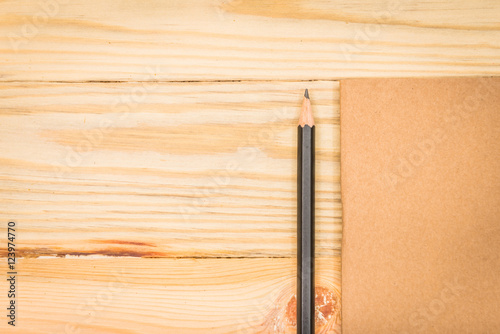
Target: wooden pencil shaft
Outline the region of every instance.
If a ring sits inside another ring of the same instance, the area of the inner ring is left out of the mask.
[[[314,217],[315,198],[314,175],[314,165],[315,159],[314,146],[315,128],[308,125],[303,126],[298,125],[298,175],[297,186],[298,190],[297,229],[297,255],[298,259],[297,284],[297,334],[314,334],[315,314],[315,294],[314,265],[315,260],[314,251],[315,230]]]

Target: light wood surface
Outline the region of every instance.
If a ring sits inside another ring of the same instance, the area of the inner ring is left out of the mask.
[[[209,333],[214,334],[271,333],[294,334],[294,303],[296,263],[294,258],[230,259],[180,259],[94,258],[82,258],[20,259],[18,266],[20,272],[18,285],[21,292],[18,299],[19,317],[16,330],[10,329],[4,320],[0,321],[0,332],[44,334],[61,333],[67,334],[122,333]],[[338,323],[340,301],[340,262],[338,258],[317,259],[317,285],[318,333],[340,333]],[[0,289],[7,291],[7,281],[1,280]],[[2,293],[1,301],[6,300]]]
[[[0,332],[34,333],[293,333],[293,303],[295,268],[295,146],[296,124],[304,87],[310,89],[317,129],[317,243],[319,294],[328,305],[320,313],[331,317],[319,320],[320,333],[339,333],[341,209],[339,190],[339,122],[338,79],[349,77],[452,76],[499,75],[500,69],[500,2],[493,0],[426,1],[222,0],[122,1],[4,0],[0,4],[0,227],[3,232],[9,219],[18,222],[19,290],[19,326],[14,330],[0,320]],[[7,305],[5,280],[0,283],[0,306]],[[0,238],[2,267],[5,263],[6,239]]]
[[[8,0],[0,2],[0,47],[2,53],[0,77],[1,81],[107,81],[111,80],[134,81],[152,80],[171,81],[196,80],[308,80],[378,76],[430,76],[498,75],[500,71],[500,2],[496,0],[421,1],[405,0],[383,1],[307,0],[172,0],[168,1],[110,0],[105,1],[31,0]]]
[[[294,257],[296,252],[296,161],[297,121],[302,101],[304,82],[241,82],[237,83],[161,83],[145,89],[139,103],[134,101],[142,85],[138,83],[80,84],[1,84],[0,141],[0,192],[2,196],[0,221],[17,220],[22,240],[19,256],[52,256],[100,254],[117,256],[176,257]],[[339,128],[338,83],[331,81],[308,82],[316,121],[319,125],[317,133],[317,256],[336,256],[340,255],[341,225],[339,174]]]

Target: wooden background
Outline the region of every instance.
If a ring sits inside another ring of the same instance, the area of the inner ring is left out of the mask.
[[[500,3],[494,0],[441,2],[400,0],[388,1],[222,0],[134,1],[5,0],[0,2],[0,219],[3,232],[9,220],[17,221],[18,318],[15,330],[0,320],[0,332],[34,333],[294,333],[296,174],[295,150],[296,124],[304,87],[310,89],[317,127],[317,221],[318,333],[341,333],[340,251],[341,228],[338,79],[351,77],[452,76],[498,75],[500,71]],[[0,280],[0,305],[7,306],[7,282]],[[6,233],[0,240],[2,268],[6,268]]]

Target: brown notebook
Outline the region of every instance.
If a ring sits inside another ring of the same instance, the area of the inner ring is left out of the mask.
[[[344,222],[342,252],[342,304],[343,334],[390,333],[500,333],[500,78],[435,78],[429,79],[357,79],[341,81],[341,179]]]

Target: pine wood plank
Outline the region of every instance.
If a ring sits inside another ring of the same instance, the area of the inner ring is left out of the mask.
[[[295,333],[294,304],[296,262],[293,258],[237,259],[161,259],[121,258],[87,258],[20,259],[18,266],[18,318],[15,332],[44,334],[55,333],[110,333],[174,333],[178,334],[207,333],[227,334],[232,333]],[[340,258],[322,258],[317,260],[317,319],[318,333],[340,333]],[[0,305],[6,305],[7,296],[3,292],[0,296]],[[0,321],[0,332],[9,329],[5,321]],[[1,280],[0,291],[7,291],[7,281]]]
[[[309,87],[317,125],[317,248],[319,256],[331,257],[340,255],[341,231],[341,211],[339,177],[339,126],[338,81],[306,82],[156,83],[93,83],[9,83],[0,85],[0,179],[0,221],[16,220],[19,231],[18,256],[31,257],[99,254],[113,256],[168,257],[294,257],[296,249],[296,126],[304,88]],[[1,246],[0,255],[5,256],[6,248]]]
[[[382,76],[431,76],[500,75],[500,41],[500,2],[495,0],[423,1],[396,0],[391,1],[359,0],[355,1],[297,0],[208,0],[156,1],[120,0],[96,1],[43,0],[35,2],[28,0],[5,0],[0,3],[0,81],[103,81],[115,80],[132,81],[233,80],[300,80]]]

